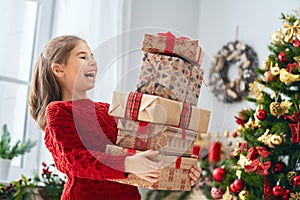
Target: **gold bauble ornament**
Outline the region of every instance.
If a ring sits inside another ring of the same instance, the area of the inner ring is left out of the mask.
[[[278,102],[272,102],[270,105],[270,113],[275,116],[277,116],[277,117],[281,115],[281,110],[280,103]]]
[[[271,37],[274,42],[279,42],[283,40],[284,36],[284,35],[281,31],[281,29],[278,29],[278,30],[273,33],[272,33]]]
[[[246,199],[249,195],[250,194],[249,191],[248,191],[245,189],[244,189],[238,194],[239,200],[246,200]]]
[[[294,171],[290,171],[292,172],[288,172],[286,176],[288,181],[290,185],[293,185],[293,178],[298,174]]]
[[[266,58],[268,59],[265,59],[263,64],[263,68],[265,71],[269,70],[272,65],[272,60],[271,62],[270,58]]]

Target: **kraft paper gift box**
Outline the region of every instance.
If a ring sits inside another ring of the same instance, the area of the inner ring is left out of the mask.
[[[144,180],[133,174],[129,173],[126,179],[109,179],[109,180],[120,183],[142,187],[155,190],[178,190],[187,191],[191,190],[189,171],[193,165],[197,164],[197,159],[188,157],[181,157],[165,155],[158,155],[155,161],[163,161],[165,167],[163,168],[158,182],[156,183],[152,183],[148,181]],[[107,145],[106,149],[106,153],[115,155],[116,154],[134,155],[137,151],[120,147],[112,145]]]
[[[163,154],[185,156],[191,156],[193,148],[197,133],[193,131],[188,130],[160,124],[156,124],[147,122],[136,121],[125,119],[118,119],[118,134],[116,144],[119,146],[139,150],[146,150],[150,149],[155,150],[159,150]]]
[[[187,103],[194,106],[197,106],[202,83],[203,79],[203,70],[199,67],[192,64],[180,58],[166,55],[147,53],[145,53],[143,57],[140,69],[136,92],[138,92],[155,95],[170,99]]]
[[[198,43],[198,40],[192,40],[185,37],[176,37],[170,32],[166,32],[168,33],[149,34],[145,34],[143,40],[142,45],[142,49],[144,52],[157,53],[164,53],[170,55],[175,55],[181,57],[194,64],[200,66],[202,61],[203,56],[203,52],[201,47]]]
[[[181,128],[186,129],[200,133],[207,133],[210,115],[210,111],[200,108],[188,105],[188,104],[172,100],[157,96],[133,92],[120,92],[114,91],[113,93],[112,102],[109,109],[108,114],[116,117],[130,119],[136,121],[142,121],[154,123],[163,124],[171,126],[175,126]]]

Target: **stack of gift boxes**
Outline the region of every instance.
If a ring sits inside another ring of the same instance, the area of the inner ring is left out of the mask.
[[[188,173],[190,168],[197,163],[197,158],[193,157],[193,154],[198,155],[197,149],[195,143],[198,134],[207,132],[210,115],[210,111],[203,109],[197,107],[201,87],[203,79],[203,72],[200,66],[203,54],[201,48],[198,44],[198,41],[180,37],[176,38],[171,32],[161,34],[145,34],[143,40],[142,46],[143,56],[136,91],[127,93],[114,91],[112,101],[108,114],[119,118],[118,123],[118,133],[116,146],[108,145],[105,152],[112,154],[117,154],[121,153],[130,155],[140,151],[144,151],[150,149],[160,151],[160,155],[156,159],[168,164],[163,170],[159,179],[158,183],[152,183],[138,177],[130,173],[126,179],[115,179],[112,181],[158,190],[191,190],[190,180]]]

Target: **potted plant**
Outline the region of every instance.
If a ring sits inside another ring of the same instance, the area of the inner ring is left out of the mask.
[[[35,141],[28,140],[22,143],[19,139],[14,145],[11,145],[11,137],[6,124],[4,124],[2,128],[2,133],[0,139],[0,180],[7,180],[10,164],[12,159],[19,156],[19,155],[23,155],[27,152],[31,152],[29,151],[36,145]]]

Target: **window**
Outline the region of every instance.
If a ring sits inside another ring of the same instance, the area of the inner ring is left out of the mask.
[[[51,27],[51,18],[49,14],[51,12],[53,1],[42,0],[38,1],[30,0],[1,0],[0,17],[2,27],[0,34],[0,86],[1,90],[0,105],[0,123],[1,127],[6,123],[11,134],[13,144],[19,140],[30,139],[38,141],[41,136],[41,131],[38,130],[36,125],[32,121],[28,113],[28,98],[31,75],[33,67],[35,54],[40,46],[42,46],[41,42],[49,39],[49,34],[43,35],[41,29],[45,29],[45,25]],[[14,180],[20,178],[21,173],[32,176],[33,170],[37,168],[39,151],[39,143],[31,152],[12,160],[12,166],[10,170],[9,179]],[[47,31],[51,28],[46,28]]]

